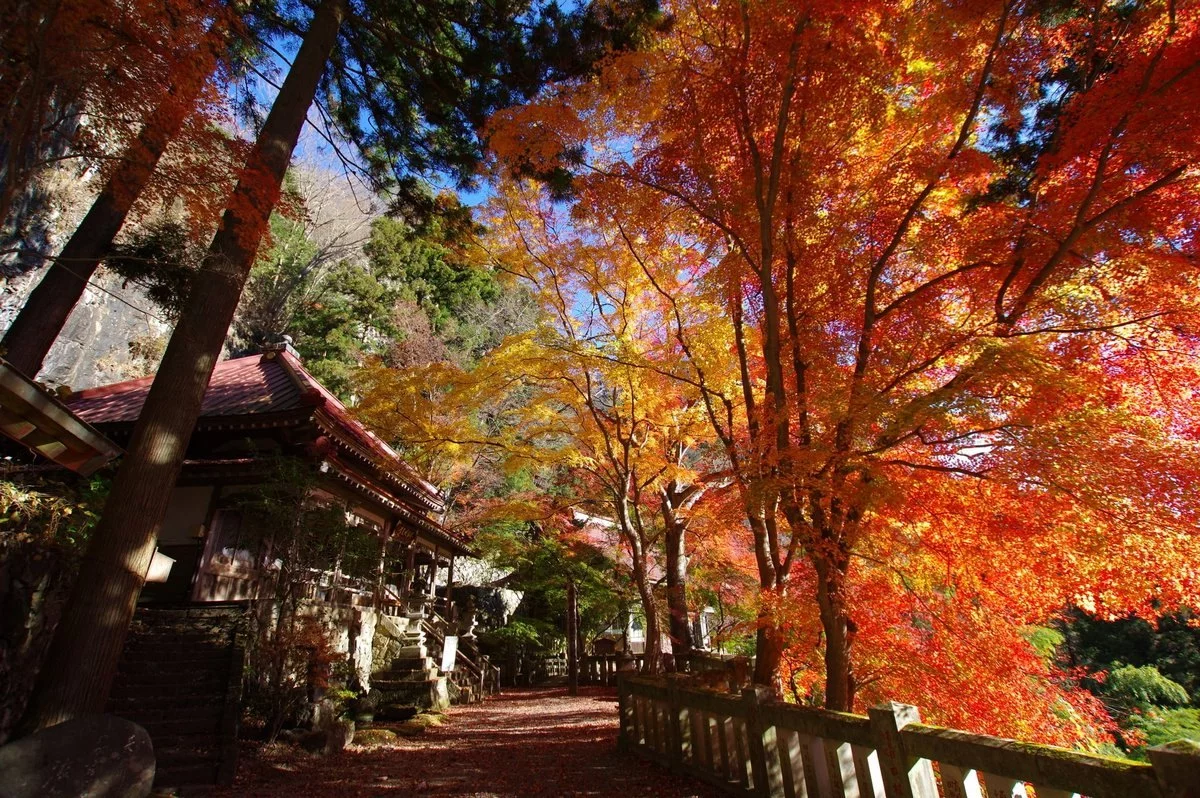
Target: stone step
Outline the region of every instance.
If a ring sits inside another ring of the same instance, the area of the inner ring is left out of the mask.
[[[382,677],[378,676],[371,678],[371,685],[372,691],[388,692],[392,690],[408,689],[413,685],[427,683],[439,679],[437,675],[418,671],[407,675],[389,675]]]
[[[182,787],[194,785],[209,785],[216,784],[219,774],[219,759],[214,761],[187,765],[156,765],[156,770],[154,783],[155,788]]]
[[[155,637],[168,637],[175,636],[183,638],[214,637],[212,638],[228,637],[240,625],[232,622],[216,622],[204,621],[193,623],[185,620],[173,621],[159,621],[152,619],[145,620],[139,619],[132,622],[130,628],[130,635],[145,635]]]
[[[194,734],[169,734],[160,732],[151,737],[156,755],[161,756],[163,761],[219,760],[222,754],[223,744],[221,736],[213,732]]]
[[[221,715],[212,716],[181,717],[158,719],[145,719],[135,720],[147,730],[153,740],[160,738],[182,738],[212,735],[216,735],[220,732],[221,724]]]
[[[407,646],[401,646],[396,653],[396,659],[406,660],[409,659],[420,659],[427,658],[429,654],[427,647],[423,645],[409,645]]]
[[[449,692],[445,677],[438,677],[420,680],[378,683],[372,680],[372,693],[378,691],[382,704],[409,704],[426,709],[445,709],[449,704]]]
[[[224,671],[194,671],[148,668],[129,671],[122,667],[118,672],[112,695],[116,697],[136,697],[146,695],[171,696],[219,693],[223,695],[229,681],[230,672],[227,667]]]
[[[228,671],[231,665],[231,656],[229,651],[215,653],[209,653],[191,658],[168,652],[158,655],[146,653],[124,658],[118,663],[118,671],[131,675],[145,673],[223,673]]]
[[[233,740],[227,740],[226,696],[232,681],[241,677],[235,670],[234,630],[244,617],[245,607],[198,607],[163,609],[139,607],[120,661],[107,711],[132,720],[145,728],[152,740],[157,762],[156,787],[187,788],[215,784],[220,777],[228,777],[234,762],[222,762],[230,753]]]
[[[220,752],[214,737],[210,746],[202,749],[198,748],[178,748],[165,746],[160,749],[156,748],[156,764],[161,767],[186,767],[202,765],[216,766],[219,762]]]
[[[398,682],[409,683],[439,678],[440,674],[435,670],[395,671],[384,671],[373,675],[370,682],[373,689],[379,684]]]
[[[152,640],[145,637],[135,637],[127,642],[122,653],[123,657],[134,658],[140,655],[168,656],[177,658],[213,656],[219,654],[228,657],[230,645],[228,640],[213,639],[177,640]]]
[[[425,670],[434,668],[436,664],[433,658],[427,656],[418,658],[397,658],[390,663],[388,669],[398,671]]]
[[[121,663],[118,669],[118,679],[126,683],[151,685],[163,683],[168,684],[175,682],[202,682],[206,684],[224,684],[232,671],[228,663],[220,667],[213,665],[194,668],[186,668],[183,663]]]
[[[410,673],[437,673],[439,668],[426,658],[423,660],[405,660],[402,662],[394,662],[383,670],[376,672],[376,676],[382,676],[386,673],[397,673],[402,675]]]

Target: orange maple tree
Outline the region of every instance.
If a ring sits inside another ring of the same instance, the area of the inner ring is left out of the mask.
[[[385,435],[415,448],[416,460],[449,475],[462,474],[461,467],[512,469],[527,467],[547,472],[570,497],[565,500],[591,518],[586,529],[606,551],[623,551],[622,567],[639,595],[646,621],[646,655],[652,670],[659,664],[662,599],[656,583],[667,581],[666,619],[674,654],[691,650],[687,602],[688,535],[700,499],[723,479],[695,384],[678,371],[678,349],[665,331],[664,307],[645,273],[627,251],[555,233],[568,219],[532,185],[511,184],[499,191],[482,214],[490,232],[468,252],[529,291],[540,311],[540,324],[529,333],[511,336],[468,372],[447,364],[393,371],[374,365],[363,370],[361,414]],[[534,506],[539,519],[569,537],[577,532],[561,506],[525,495],[507,496],[501,502],[473,502],[457,520],[476,527],[500,514],[525,517]]]
[[[577,163],[575,221],[627,250],[659,290],[678,347],[732,467],[761,588],[756,681],[775,684],[787,660],[803,669],[809,697],[845,711],[881,697],[909,697],[969,727],[1068,741],[1087,734],[1098,709],[1047,685],[1054,675],[1020,634],[1073,602],[1109,614],[1180,605],[1197,596],[1196,418],[1196,222],[1200,78],[1200,10],[1193,2],[1051,4],[987,1],[673,4],[674,29],[649,52],[614,58],[599,79],[497,118],[492,144],[518,171],[549,171],[564,154]],[[964,686],[1003,684],[964,700]],[[712,308],[719,308],[723,328],[716,342]],[[738,374],[732,387],[722,376],[730,361]]]

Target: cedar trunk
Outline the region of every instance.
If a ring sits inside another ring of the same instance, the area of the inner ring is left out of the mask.
[[[183,63],[167,95],[149,116],[137,137],[121,156],[121,165],[109,179],[75,232],[32,292],[0,343],[7,360],[20,371],[33,379],[40,372],[45,358],[102,259],[109,252],[112,242],[123,225],[132,206],[145,188],[165,149],[179,132],[216,64],[224,37],[224,26],[215,27],[195,54],[195,63]]]
[[[344,0],[322,0],[291,68],[243,170],[188,303],[177,324],[119,470],[103,515],[94,534],[41,676],[26,726],[40,729],[82,714],[103,710],[140,589],[155,548],[157,534],[199,413],[203,396],[271,212],[279,196],[281,183],[344,17]]]

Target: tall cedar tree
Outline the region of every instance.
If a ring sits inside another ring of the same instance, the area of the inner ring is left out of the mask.
[[[585,8],[565,17],[554,5],[533,8],[500,2],[409,2],[386,0],[348,4],[345,0],[320,0],[300,48],[252,150],[151,388],[39,679],[26,725],[39,729],[104,707],[125,635],[208,382],[268,221],[310,105],[321,87],[335,102],[336,118],[380,179],[391,177],[400,198],[414,208],[423,197],[417,177],[435,171],[451,174],[461,185],[470,185],[481,147],[475,134],[492,111],[532,97],[544,81],[586,73],[611,48],[630,44],[655,11],[644,6]]]

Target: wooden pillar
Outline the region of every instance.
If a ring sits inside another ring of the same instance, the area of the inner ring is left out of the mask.
[[[760,708],[770,697],[770,690],[762,685],[755,685],[742,691],[742,699],[745,710],[745,726],[754,794],[766,798],[783,794],[783,777],[776,728],[761,716]]]
[[[377,571],[377,579],[374,605],[377,610],[381,608],[383,601],[384,587],[386,580],[386,563],[389,544],[396,527],[393,525],[386,530],[382,538],[379,561]]]
[[[620,676],[617,681],[619,721],[620,725],[618,737],[618,747],[623,750],[629,750],[636,747],[636,730],[634,698],[630,685]]]
[[[1166,798],[1200,798],[1200,744],[1187,740],[1180,740],[1151,748],[1147,752],[1158,781]]]
[[[693,759],[692,725],[691,711],[682,699],[680,691],[680,680],[686,677],[676,674],[668,674],[667,681],[669,715],[668,718],[671,740],[670,756],[672,765],[682,772]]]
[[[452,610],[453,604],[453,594],[454,572],[455,557],[452,552],[449,559],[446,594],[447,610],[452,617],[454,614]]]
[[[436,581],[438,569],[438,560],[440,552],[436,546],[432,549],[432,555],[430,567],[430,571],[428,580],[428,596],[431,598],[436,598]]]

